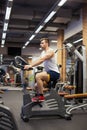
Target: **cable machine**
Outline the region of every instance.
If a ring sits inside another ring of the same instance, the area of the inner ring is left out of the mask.
[[[83,65],[83,70],[82,68],[83,72],[83,92],[84,94],[87,90],[86,81],[87,83],[87,77],[86,73],[87,73],[86,60],[86,50],[85,46],[81,46],[82,48],[82,54],[77,50],[73,44],[69,43],[68,43],[65,45],[68,52],[75,53],[76,56],[81,60]]]

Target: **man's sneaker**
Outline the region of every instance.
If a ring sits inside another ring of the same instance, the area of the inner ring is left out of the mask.
[[[36,96],[32,98],[32,102],[41,102],[45,100],[45,97],[43,96]]]
[[[38,100],[40,101],[44,101],[45,99],[45,97],[43,96],[38,96]]]
[[[38,96],[36,96],[32,98],[32,102],[38,102]]]

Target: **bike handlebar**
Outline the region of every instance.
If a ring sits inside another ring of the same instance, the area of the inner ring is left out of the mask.
[[[18,56],[15,57],[15,62],[16,66],[22,70],[24,70],[24,66],[27,65],[29,65],[22,57]],[[30,68],[27,70],[32,70],[34,68]]]

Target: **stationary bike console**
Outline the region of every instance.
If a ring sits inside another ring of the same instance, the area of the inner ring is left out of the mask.
[[[15,58],[15,63],[17,67],[23,70],[24,70],[24,66],[26,65],[30,65],[22,58],[23,57],[17,56]],[[29,70],[32,70],[34,68],[29,68]]]

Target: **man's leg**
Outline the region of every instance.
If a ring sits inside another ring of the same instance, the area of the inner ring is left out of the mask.
[[[48,82],[49,80],[49,74],[48,76],[47,72],[40,72],[42,73],[37,73],[36,76],[36,80],[37,84],[36,88],[37,94],[36,96],[32,98],[32,101],[36,102],[37,101],[44,101],[45,97],[44,99],[43,92],[43,83],[44,85],[43,81],[44,81]]]
[[[44,88],[43,84],[44,82],[43,81],[49,82],[49,74],[48,76],[47,72],[40,72],[42,73],[37,73],[36,75],[36,79],[38,90],[39,93],[42,94],[43,94],[43,86]]]

